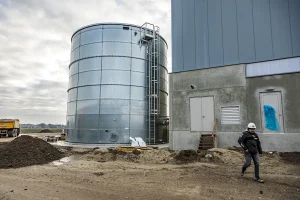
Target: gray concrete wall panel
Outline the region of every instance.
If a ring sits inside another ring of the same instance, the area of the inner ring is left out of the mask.
[[[237,140],[246,127],[249,122],[254,122],[257,126],[257,132],[262,143],[262,147],[263,151],[279,151],[283,152],[296,151],[300,151],[300,127],[299,122],[300,114],[298,107],[300,103],[300,73],[289,74],[268,76],[252,78],[245,78],[245,65],[231,66],[199,70],[188,72],[174,73],[170,75],[170,148],[174,150],[191,149],[196,149],[198,145],[200,134],[207,132],[190,131],[190,117],[189,98],[196,97],[201,97],[214,96],[214,110],[217,121],[217,131],[219,147],[238,146]],[[272,87],[274,92],[281,92],[284,127],[283,132],[279,133],[262,133],[260,92],[266,93]],[[226,124],[221,124],[221,106],[236,106],[240,106],[240,115],[241,123],[232,125]],[[220,80],[214,77],[222,76],[225,80]],[[189,86],[194,85],[194,90]]]
[[[200,137],[200,133],[195,132],[183,131],[170,131],[170,136],[176,138],[176,140],[170,139],[170,141],[172,141],[169,145],[171,149],[181,150],[192,149],[194,150],[198,148],[198,144],[194,141],[199,141]]]
[[[222,68],[214,68],[189,72],[185,72],[178,74],[177,73],[171,74],[172,86],[170,86],[170,94],[173,96],[170,100],[170,109],[172,113],[172,125],[170,126],[170,130],[179,131],[190,131],[189,98],[193,97],[214,96],[215,104],[215,113],[220,113],[221,106],[237,105],[241,105],[241,118],[244,123],[246,116],[246,102],[245,93],[246,81],[244,76],[245,70],[245,65],[236,65]],[[224,130],[217,130],[220,131],[235,131],[243,129],[244,124],[232,126],[228,125],[222,126]],[[218,124],[221,122],[221,115],[217,114],[214,116],[217,118]],[[224,78],[218,79],[214,78],[222,76]],[[194,85],[194,90],[189,86]],[[224,88],[225,84],[227,88]]]
[[[247,98],[249,102],[251,102],[251,109],[248,110],[249,119],[254,119],[258,120],[257,125],[258,131],[262,131],[262,125],[260,115],[260,107],[259,96],[256,96],[261,92],[266,92],[266,88],[272,88],[276,91],[281,92],[282,98],[282,105],[284,124],[284,133],[300,133],[300,126],[299,122],[300,114],[299,110],[300,100],[300,73],[296,73],[294,74],[290,74],[269,76],[252,78],[247,79]]]
[[[291,152],[300,151],[300,147],[299,143],[300,135],[299,133],[275,134],[264,134],[258,133],[258,135],[260,139],[262,147],[262,150],[268,152],[268,151],[287,152]],[[238,143],[236,138],[240,137],[241,132],[221,132],[219,133],[218,134],[218,143],[219,147],[224,148],[230,146],[240,146]],[[182,146],[178,146],[181,147],[182,149]]]
[[[191,85],[193,85],[195,89],[220,88],[224,87],[225,84],[228,87],[241,86],[245,86],[246,84],[245,78],[244,65],[235,65],[233,66],[227,66],[222,69],[220,68],[212,68],[208,70],[203,71],[199,70],[195,71],[192,73],[185,72],[178,76],[173,76],[173,82],[172,80],[173,87],[173,91],[182,91],[191,90]]]

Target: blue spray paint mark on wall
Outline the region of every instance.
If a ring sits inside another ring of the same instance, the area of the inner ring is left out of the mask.
[[[264,109],[265,121],[266,124],[265,125],[267,129],[274,131],[279,131],[280,129],[280,127],[278,121],[276,117],[276,112],[274,108],[272,106],[268,105],[264,105]]]

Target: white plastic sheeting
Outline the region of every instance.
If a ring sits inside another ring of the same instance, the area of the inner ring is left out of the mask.
[[[146,147],[146,144],[141,137],[134,137],[136,138],[129,137],[129,138],[131,142],[131,146],[137,147],[136,146]]]
[[[300,72],[300,57],[295,57],[297,58],[293,58],[278,60],[263,62],[248,64],[246,66],[246,77],[252,77],[270,75],[281,74],[297,72]]]

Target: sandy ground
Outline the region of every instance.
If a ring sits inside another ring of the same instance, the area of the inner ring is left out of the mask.
[[[106,149],[90,150],[92,149],[67,148],[62,150],[70,157],[70,162],[51,163],[44,165],[13,169],[0,169],[0,200],[20,199],[25,200],[55,199],[71,200],[82,199],[86,200],[91,199],[179,199],[270,199],[300,199],[300,163],[286,163],[277,156],[264,155],[261,159],[261,175],[265,181],[264,185],[253,181],[253,165],[244,178],[239,176],[240,168],[242,164],[241,156],[233,152],[222,152],[221,155],[231,155],[222,161],[209,160],[187,164],[172,164],[172,153],[161,150],[151,150],[139,155],[139,160],[119,155],[113,159]],[[216,158],[221,150],[211,152]],[[233,160],[228,158],[237,155]],[[1,138],[0,143],[5,139]]]

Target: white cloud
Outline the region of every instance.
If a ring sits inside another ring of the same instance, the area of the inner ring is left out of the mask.
[[[168,67],[170,72],[171,60],[171,6],[169,0],[51,0],[0,0],[0,111],[0,118],[5,117],[13,117],[20,118],[22,123],[65,123],[68,79],[68,67],[70,56],[70,39],[75,30],[84,26],[95,23],[108,22],[117,22],[141,25],[145,22],[150,22],[160,27],[161,34],[166,40],[169,46],[168,55]]]

